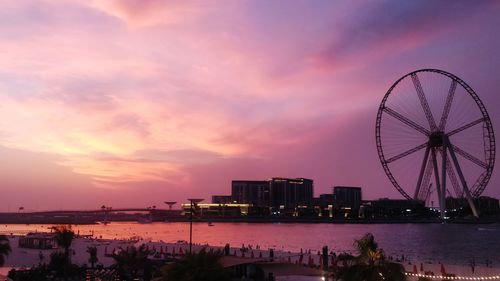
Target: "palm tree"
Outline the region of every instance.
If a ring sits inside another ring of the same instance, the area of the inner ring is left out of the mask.
[[[87,247],[87,253],[89,253],[89,260],[88,260],[91,265],[91,268],[94,268],[95,265],[98,261],[97,252],[97,248],[94,246],[91,246]]]
[[[163,276],[163,281],[189,281],[193,280],[200,281],[223,281],[230,280],[229,276],[221,264],[220,261],[222,254],[218,252],[207,252],[204,248],[198,253],[187,254],[185,257],[170,264],[162,268]]]
[[[74,231],[71,229],[71,225],[59,225],[51,227],[53,231],[54,229],[56,244],[57,242],[58,246],[64,249],[63,253],[58,252],[54,252],[51,254],[50,267],[51,267],[57,270],[59,275],[67,277],[70,273],[71,269],[71,256],[69,250],[71,246],[73,239],[75,235]]]
[[[69,251],[69,247],[70,249],[75,234],[70,225],[59,225],[57,226],[53,226],[52,228],[54,231],[55,235],[55,239],[59,247],[63,247],[65,255],[69,258],[70,256]]]
[[[7,257],[10,253],[12,251],[9,243],[9,239],[4,235],[0,235],[0,267],[2,267],[5,263]]]
[[[367,233],[360,240],[355,240],[354,244],[358,253],[357,257],[347,254],[339,255],[339,260],[343,261],[344,266],[339,268],[336,273],[337,280],[350,281],[402,281],[406,280],[406,277],[404,268],[401,264],[388,261],[385,257],[383,250],[379,248],[371,233]]]

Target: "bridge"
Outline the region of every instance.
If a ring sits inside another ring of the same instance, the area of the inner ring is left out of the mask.
[[[0,213],[0,223],[5,224],[89,224],[93,224],[102,221],[135,221],[143,219],[154,221],[178,220],[182,219],[181,210],[176,210],[153,208],[136,208],[102,208],[90,210],[56,210],[34,211],[27,212],[25,211],[4,213]]]
[[[122,212],[177,212],[181,210],[175,210],[155,208],[116,208],[118,209],[111,208],[102,209],[86,210],[57,210],[35,211],[27,212],[9,213],[12,214],[37,215],[64,214],[92,214],[101,213]]]

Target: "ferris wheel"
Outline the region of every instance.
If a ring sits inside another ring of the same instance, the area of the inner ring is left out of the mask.
[[[475,217],[478,213],[472,199],[481,195],[492,175],[495,159],[495,141],[493,129],[487,110],[473,89],[462,80],[453,74],[438,69],[422,69],[404,75],[391,86],[383,98],[378,111],[376,122],[376,142],[378,154],[385,173],[396,189],[407,199],[428,202],[437,202],[441,211],[441,218],[444,218],[446,197],[466,198]]]

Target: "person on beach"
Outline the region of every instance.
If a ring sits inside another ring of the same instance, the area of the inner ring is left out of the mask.
[[[39,265],[42,265],[42,263],[45,257],[44,256],[43,252],[41,251],[39,251],[39,256],[38,254],[39,260]]]

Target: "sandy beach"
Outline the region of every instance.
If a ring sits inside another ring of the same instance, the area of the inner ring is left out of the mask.
[[[181,256],[189,251],[189,246],[188,242],[168,243],[161,241],[153,241],[146,239],[132,239],[128,240],[108,239],[97,239],[85,237],[76,237],[73,241],[71,248],[72,254],[72,262],[79,265],[88,264],[89,255],[86,251],[89,246],[97,247],[98,263],[104,266],[109,266],[113,264],[113,259],[106,255],[127,247],[144,245],[155,253],[159,254],[166,253],[177,256]],[[12,250],[5,263],[5,267],[23,267],[28,268],[43,263],[47,263],[50,258],[50,253],[59,249],[36,249],[20,248],[18,244],[20,236],[14,235],[9,237],[10,243]],[[239,248],[232,247],[229,254],[245,258],[269,258],[269,249],[259,249],[261,250],[246,248],[245,252]],[[281,251],[274,251],[275,260],[284,261],[289,261],[294,263],[298,261],[301,254]],[[204,248],[222,251],[223,247],[205,245],[193,244],[192,249],[196,252]],[[317,254],[304,254],[304,263],[308,262],[309,256],[316,265],[319,261]],[[40,252],[44,258],[40,260]]]
[[[71,247],[72,254],[72,262],[79,265],[89,265],[89,256],[86,251],[88,247],[92,246],[97,248],[98,264],[106,267],[111,265],[115,262],[112,258],[106,255],[127,247],[144,245],[158,256],[167,253],[170,255],[180,257],[189,251],[189,244],[183,241],[176,243],[168,243],[161,241],[153,241],[146,239],[132,239],[128,240],[108,239],[98,239],[86,237],[75,237]],[[0,268],[0,280],[6,280],[5,277],[11,268],[29,268],[44,263],[48,263],[50,258],[50,254],[59,249],[43,249],[45,250],[20,248],[18,244],[21,236],[12,234],[9,238],[12,250],[6,261],[5,266]],[[257,250],[257,249],[241,251],[241,248],[230,248],[230,254],[241,258],[256,259],[260,257],[265,258],[269,258],[269,250],[265,249]],[[280,251],[274,251],[275,261],[291,262],[295,263],[299,261],[299,254]],[[276,280],[291,280],[318,281],[322,278],[305,276],[303,277],[281,276]],[[223,247],[216,247],[207,245],[193,244],[192,249],[196,252],[204,248],[222,251]],[[311,253],[310,258],[312,263],[318,264],[319,258]],[[304,261],[309,261],[309,257],[306,253]],[[154,253],[150,258],[155,258]],[[42,260],[39,256],[43,256]]]

